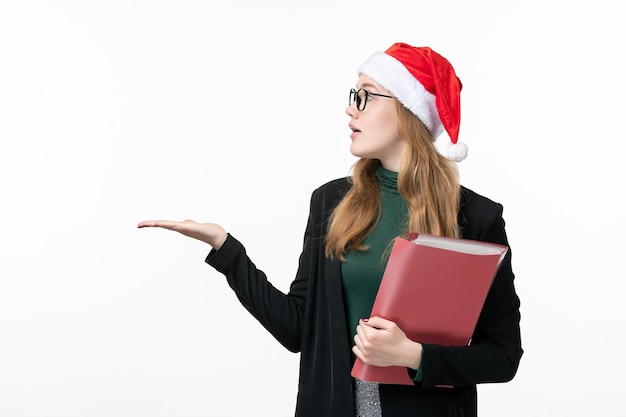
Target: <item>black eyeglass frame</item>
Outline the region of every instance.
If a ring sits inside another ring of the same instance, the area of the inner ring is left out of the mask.
[[[385,95],[384,94],[372,93],[362,88],[358,89],[351,88],[349,98],[349,105],[356,101],[356,107],[358,111],[363,111],[365,108],[368,100],[368,96],[375,96],[389,98],[394,98],[393,96]],[[360,91],[365,91],[365,100],[362,100],[359,95]]]

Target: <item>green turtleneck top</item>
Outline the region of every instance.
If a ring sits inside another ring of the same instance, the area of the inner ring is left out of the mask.
[[[382,209],[379,222],[363,242],[368,249],[364,251],[353,250],[346,253],[346,260],[341,264],[341,269],[348,327],[351,334],[351,341],[353,345],[357,326],[360,319],[369,317],[383,274],[394,239],[405,232],[407,228],[408,212],[407,207],[397,188],[397,172],[392,171],[379,167],[377,175],[379,181]],[[413,380],[421,381],[421,366]]]

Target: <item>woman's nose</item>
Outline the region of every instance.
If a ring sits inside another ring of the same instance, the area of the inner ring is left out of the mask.
[[[345,111],[347,115],[353,118],[356,118],[359,113],[359,112],[356,108],[356,103],[352,102],[349,106],[348,105]]]

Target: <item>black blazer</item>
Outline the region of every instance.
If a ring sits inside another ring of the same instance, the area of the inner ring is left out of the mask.
[[[348,417],[356,415],[353,394],[351,343],[346,321],[339,260],[325,258],[323,241],[328,216],[350,187],[347,178],[342,178],[324,184],[312,193],[309,216],[297,273],[288,293],[284,294],[269,283],[266,277],[247,256],[244,247],[230,234],[221,249],[209,253],[205,261],[225,275],[229,284],[244,307],[283,345],[292,352],[300,352],[300,375],[295,417]],[[495,279],[476,327],[471,346],[451,347],[424,344],[423,350],[423,380],[413,386],[380,385],[383,416],[477,416],[476,383],[511,381],[516,373],[522,353],[519,323],[520,319],[519,300],[515,293],[510,249]],[[463,238],[508,245],[501,205],[463,187],[459,220]],[[434,385],[451,385],[456,388],[439,388]]]

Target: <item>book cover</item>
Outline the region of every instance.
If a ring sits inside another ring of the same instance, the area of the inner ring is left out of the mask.
[[[411,234],[408,239],[397,238],[394,243],[370,316],[378,316],[395,322],[406,334],[409,339],[422,343],[456,346],[469,345],[480,313],[496,273],[508,250],[506,246],[471,240],[440,237],[426,234]],[[379,367],[365,364],[357,357],[350,375],[361,380],[393,384],[414,385],[405,367]]]

